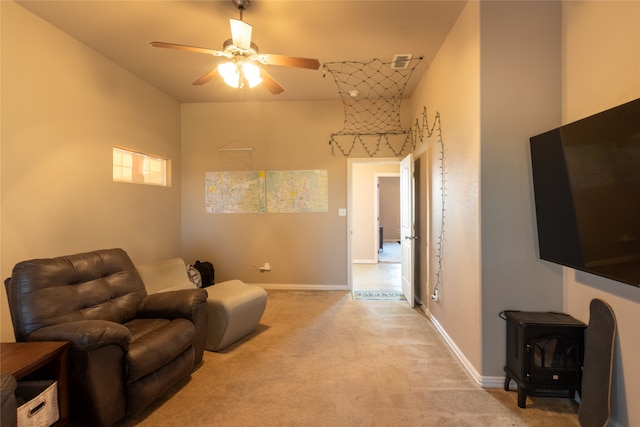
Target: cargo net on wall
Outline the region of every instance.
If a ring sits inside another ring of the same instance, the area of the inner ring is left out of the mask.
[[[359,143],[370,157],[379,156],[386,147],[397,157],[408,151],[411,144],[409,135],[402,127],[400,117],[400,108],[403,94],[409,79],[422,58],[408,58],[402,63],[397,59],[392,62],[386,62],[376,59],[366,62],[356,62],[350,61],[325,63],[323,67],[325,76],[328,71],[335,80],[344,108],[344,123],[342,131],[330,134],[330,143],[333,155],[336,148],[347,158]]]

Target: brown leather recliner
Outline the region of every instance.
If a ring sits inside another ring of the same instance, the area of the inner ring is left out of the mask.
[[[202,359],[207,326],[206,291],[202,289],[183,290],[147,295],[144,285],[129,256],[121,249],[109,249],[49,259],[39,259],[20,262],[15,266],[11,277],[5,281],[16,341],[70,341],[69,391],[70,421],[84,425],[111,425],[125,417],[136,415],[168,389],[189,375]]]
[[[5,427],[13,427],[17,426],[17,401],[15,396],[15,392],[17,385],[15,378],[11,375],[5,374],[1,374],[0,377],[0,426]]]

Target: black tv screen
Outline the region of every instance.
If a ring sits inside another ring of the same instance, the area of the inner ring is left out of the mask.
[[[539,255],[542,259],[640,287],[640,98],[622,105],[530,138],[531,157],[538,237]]]

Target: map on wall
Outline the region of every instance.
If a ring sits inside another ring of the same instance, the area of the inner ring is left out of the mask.
[[[267,201],[267,211],[270,213],[293,213],[328,212],[328,175],[326,170],[289,170],[287,171],[268,171],[266,183]]]
[[[328,175],[326,170],[289,170],[287,171],[229,171],[207,172],[205,178],[205,204],[207,213],[216,214],[230,213],[234,214],[245,213],[295,213],[328,212]]]
[[[225,171],[223,172],[207,172],[205,178],[205,204],[207,213],[265,213],[265,193],[264,189],[265,177],[264,171]]]

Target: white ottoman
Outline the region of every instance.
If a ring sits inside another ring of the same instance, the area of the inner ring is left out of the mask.
[[[218,351],[226,347],[249,334],[255,330],[262,316],[266,306],[267,294],[265,290],[258,286],[246,284],[239,280],[230,280],[205,288],[208,293],[208,331],[204,349],[211,351]]]

